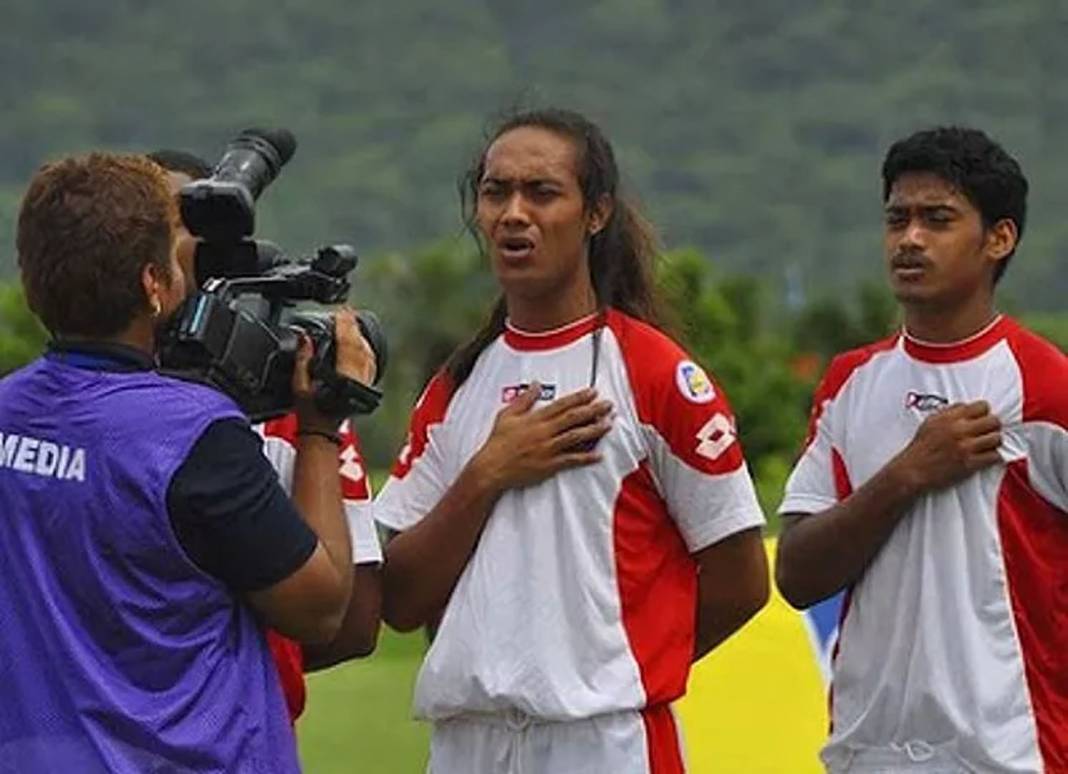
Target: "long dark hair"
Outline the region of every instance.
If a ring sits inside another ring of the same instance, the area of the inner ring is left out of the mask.
[[[653,268],[658,249],[652,226],[620,192],[620,175],[611,143],[599,127],[581,114],[563,109],[547,108],[515,113],[502,120],[488,134],[479,152],[459,183],[462,210],[465,224],[484,254],[485,246],[476,222],[479,185],[484,173],[487,152],[494,142],[509,131],[525,127],[542,128],[569,139],[575,146],[578,178],[585,208],[589,211],[606,197],[613,203],[612,212],[604,228],[589,239],[588,254],[591,280],[601,311],[610,306],[658,327],[664,325],[664,316],[653,279]],[[502,295],[496,302],[485,324],[471,339],[452,354],[445,366],[454,388],[458,388],[469,376],[478,357],[504,330],[507,311]]]

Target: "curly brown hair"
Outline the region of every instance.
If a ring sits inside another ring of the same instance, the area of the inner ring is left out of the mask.
[[[149,305],[140,278],[146,263],[159,267],[163,278],[170,278],[170,256],[178,215],[174,196],[170,192],[164,170],[145,157],[96,153],[64,159],[42,167],[31,181],[21,205],[17,224],[16,247],[22,282],[30,308],[54,336],[107,337],[120,333]]]

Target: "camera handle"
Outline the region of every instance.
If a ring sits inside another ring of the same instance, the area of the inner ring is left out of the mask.
[[[316,389],[314,399],[316,407],[329,416],[346,417],[356,414],[371,414],[379,405],[384,394],[380,390],[339,374],[333,374]]]

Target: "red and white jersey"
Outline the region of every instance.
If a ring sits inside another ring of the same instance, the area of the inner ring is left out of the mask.
[[[381,563],[382,553],[372,514],[371,486],[363,463],[358,438],[346,420],[339,429],[342,442],[339,452],[339,469],[346,518],[349,526],[354,564]],[[303,652],[299,643],[284,636],[273,630],[267,629],[267,641],[278,672],[291,722],[295,721],[302,714],[306,701]],[[288,495],[292,493],[298,424],[295,413],[252,426],[264,439],[263,452],[277,472],[280,483]]]
[[[614,425],[597,447],[604,459],[595,465],[562,472],[537,485],[506,492],[495,505],[474,554],[457,582],[417,681],[414,704],[417,716],[436,720],[466,714],[519,712],[538,719],[569,720],[666,703],[683,695],[694,646],[697,579],[693,553],[764,521],[737,439],[735,423],[724,395],[678,346],[654,328],[611,309],[597,337],[595,316],[537,336],[509,328],[481,354],[469,378],[454,392],[443,374],[433,378],[414,411],[408,442],[375,504],[375,518],[401,532],[419,522],[438,502],[488,436],[498,412],[526,385],[536,381],[542,386],[541,405],[589,386],[595,338],[600,338],[596,385],[600,396],[614,403]]]
[[[372,513],[372,491],[357,437],[352,428],[350,422],[346,420],[339,429],[342,442],[339,452],[339,469],[345,512],[349,527],[353,554],[353,564],[378,563],[382,562],[382,553]],[[280,482],[287,494],[291,494],[295,461],[298,423],[295,413],[252,426],[264,439],[263,452],[278,474]]]
[[[930,754],[960,762],[962,771],[1063,772],[1068,770],[1068,356],[1004,316],[980,333],[954,345],[931,345],[903,335],[836,357],[817,393],[809,442],[788,483],[781,513],[816,513],[829,508],[872,477],[911,440],[924,418],[952,403],[986,400],[1003,424],[1002,464],[972,475],[956,485],[919,498],[847,596],[833,671],[832,734],[822,756],[833,772],[890,748],[907,751],[917,761]]]

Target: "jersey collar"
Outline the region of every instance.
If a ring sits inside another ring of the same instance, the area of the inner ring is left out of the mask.
[[[910,335],[905,328],[902,332],[904,350],[915,359],[932,363],[948,363],[965,361],[979,356],[1004,338],[1011,321],[1006,316],[999,314],[985,327],[973,335],[959,341],[947,343],[934,343],[921,340]]]
[[[513,326],[510,321],[505,321],[504,340],[511,348],[522,351],[540,351],[560,348],[580,339],[589,334],[598,326],[599,313],[594,313],[560,327],[549,331],[531,332],[521,330]]]

